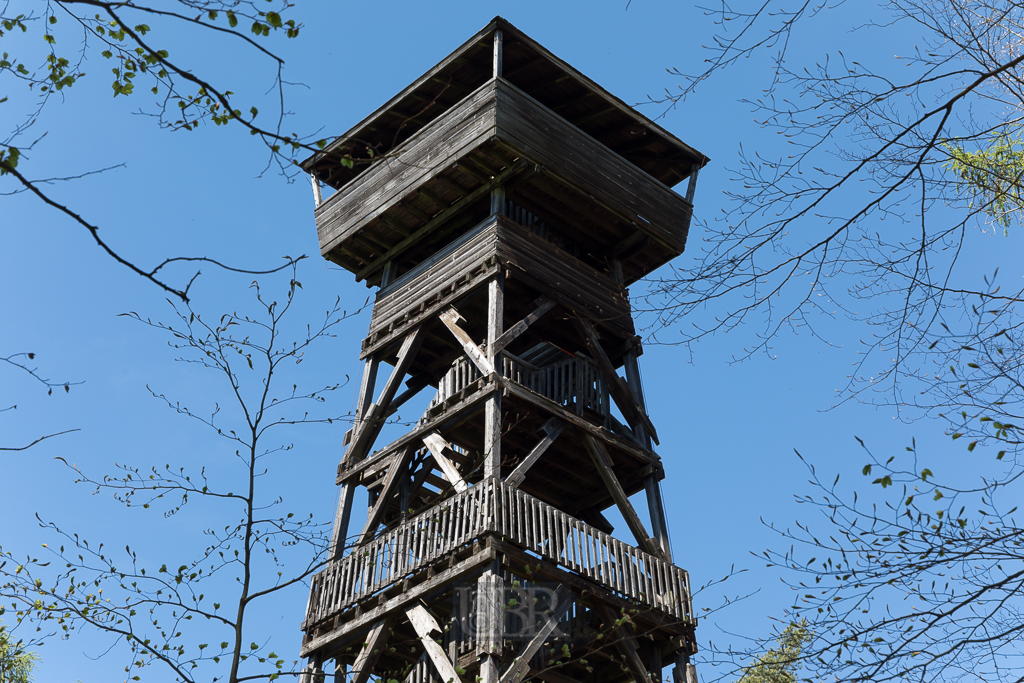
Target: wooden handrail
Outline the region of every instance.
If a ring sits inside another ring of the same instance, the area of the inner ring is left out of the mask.
[[[507,542],[551,561],[636,604],[684,620],[692,615],[688,572],[602,532],[544,502],[492,478],[446,500],[363,545],[354,548],[313,577],[306,621],[307,628],[332,616],[488,534],[500,534]]]

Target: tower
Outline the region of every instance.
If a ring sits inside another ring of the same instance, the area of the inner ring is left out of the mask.
[[[381,680],[510,683],[529,678],[554,682],[664,681],[663,668],[674,662],[677,681],[696,682],[689,656],[696,650],[688,574],[673,564],[659,482],[664,477],[656,429],[647,416],[637,359],[641,352],[626,287],[684,251],[697,175],[709,159],[621,102],[501,18],[495,20],[366,119],[302,164],[313,177],[317,227],[322,254],[377,290],[368,334],[362,344],[363,371],[353,425],[336,475],[340,490],[330,561],[312,580],[301,648],[312,676],[335,673],[339,681]],[[420,420],[390,444],[377,443],[386,420],[420,392],[433,396]],[[615,506],[624,521],[630,542],[617,539],[603,512]],[[629,500],[644,491],[651,518],[643,520]],[[359,487],[367,491],[366,516],[352,505]],[[685,197],[670,189],[688,179]],[[322,187],[335,191],[324,201]]]

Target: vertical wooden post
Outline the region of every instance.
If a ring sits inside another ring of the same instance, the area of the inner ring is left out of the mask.
[[[646,415],[647,409],[643,392],[636,351],[636,347],[632,345],[625,355],[624,360],[624,368],[627,382],[638,404]],[[646,449],[651,450],[652,446],[650,435],[646,434],[642,423],[636,424],[637,437],[640,442]]]
[[[696,186],[699,170],[699,166],[695,163],[691,168],[685,199],[692,205],[695,193]]]
[[[333,559],[340,556],[343,552],[350,522],[352,504],[356,486],[356,481],[350,481],[342,484],[336,511],[329,558]],[[365,364],[353,419],[353,426],[349,434],[352,439],[372,400],[376,382],[379,360],[372,357],[366,360]],[[351,453],[347,452],[342,460],[342,465],[346,465]]]
[[[310,174],[314,198],[315,208],[319,208],[322,203],[322,193],[319,180],[314,172]]]
[[[493,68],[493,75],[495,78],[499,78],[503,76],[503,33],[501,29],[496,30],[494,35]]]
[[[504,186],[497,186],[491,192],[491,215],[505,215],[505,190]]]
[[[379,285],[381,289],[385,288],[395,280],[397,271],[397,265],[394,260],[390,260],[383,266],[381,280]]]
[[[485,403],[484,452],[485,456],[484,469],[484,477],[500,477],[501,451],[501,393],[497,392]],[[503,301],[504,279],[504,271],[500,271],[488,283],[488,313],[486,354],[492,366],[500,372],[500,352],[495,353],[495,341],[502,335],[504,305]]]
[[[478,580],[476,612],[476,627],[477,652],[480,659],[479,683],[499,683],[500,679],[499,659],[501,654],[504,624],[503,615],[503,605],[504,593],[499,561],[495,560]]]
[[[661,683],[663,674],[663,664],[661,651],[656,642],[650,653],[650,664],[649,668],[652,679],[655,683]]]
[[[663,500],[658,480],[654,475],[649,475],[644,481],[645,489],[652,527],[652,534],[668,561],[672,561],[669,538]],[[647,410],[639,369],[636,346],[632,346],[625,356],[625,372],[628,383],[641,408],[646,414]],[[652,446],[650,436],[645,433],[643,425],[638,424],[637,429],[641,444],[650,450]]]

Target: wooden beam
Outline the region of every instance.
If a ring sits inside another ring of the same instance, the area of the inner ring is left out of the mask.
[[[495,393],[485,404],[484,442],[484,477],[500,477],[501,460],[502,393]],[[503,334],[504,304],[504,273],[500,270],[488,283],[488,307],[486,341],[486,358],[492,369],[499,365],[500,359],[495,349],[495,342]],[[496,188],[492,196],[492,213],[503,213],[504,201],[504,188]]]
[[[577,127],[581,128],[592,121],[616,110],[615,106],[610,106],[604,108],[598,109],[591,113],[579,119],[573,120],[570,122]]]
[[[537,632],[524,649],[516,658],[500,679],[500,683],[520,683],[529,670],[529,662],[557,626],[559,621],[565,614],[571,605],[571,592],[567,585],[561,585],[555,595],[557,602],[554,608],[549,614],[546,622]]]
[[[436,76],[429,79],[432,82],[440,84],[446,88],[449,87],[464,93],[469,93],[473,89],[456,82],[453,78],[445,79]]]
[[[479,571],[482,566],[489,566],[496,556],[496,552],[490,544],[482,550],[459,562],[454,566],[435,575],[430,581],[414,586],[402,593],[388,600],[355,616],[337,628],[303,642],[300,656],[305,657],[324,648],[335,646],[342,646],[351,641],[352,634],[373,624],[382,617],[402,611],[409,603],[425,598],[438,590],[438,586],[450,584]]]
[[[698,175],[700,168],[699,164],[694,164],[691,169],[685,198],[692,206],[696,187]]]
[[[418,194],[427,199],[442,211],[451,207],[452,203],[437,195],[425,187],[420,187],[412,194]],[[433,217],[435,218],[441,213],[440,212]]]
[[[406,390],[394,398],[389,405],[383,416],[385,418],[389,417],[396,412],[407,401],[417,395],[420,391],[428,385],[431,379],[428,373],[421,373],[411,378],[406,384]]]
[[[401,223],[396,219],[386,214],[388,213],[381,213],[379,219],[385,224],[393,229],[404,237],[407,237],[415,230]]]
[[[601,345],[596,332],[590,322],[578,316],[572,316],[573,323],[581,337],[584,344],[597,364],[609,386],[609,391],[632,428],[636,431],[637,426],[641,424],[656,444],[660,444],[656,431],[645,412],[640,406],[629,387],[621,377],[616,373],[614,366]]]
[[[488,376],[495,373],[495,368],[473,340],[457,323],[462,317],[454,307],[450,307],[440,314],[439,318],[461,344],[467,356],[477,367],[483,375]]]
[[[460,185],[453,180],[442,175],[436,175],[431,180],[443,185],[458,196],[458,200],[469,194],[469,189]]]
[[[467,159],[463,159],[453,164],[453,167],[461,171],[480,183],[486,183],[490,182],[490,174],[486,174],[472,167],[472,166]]]
[[[442,632],[436,620],[422,605],[418,604],[406,610],[406,614],[424,647],[442,681],[446,683],[461,683],[461,679],[442,648],[434,639],[436,633],[439,637]]]
[[[553,443],[566,427],[566,423],[552,416],[542,427],[545,435],[508,477],[504,480],[506,484],[517,488],[525,478],[525,474],[540,457]]]
[[[660,459],[657,455],[638,446],[632,442],[590,422],[552,400],[538,394],[507,378],[499,378],[500,385],[505,391],[562,419],[578,429],[608,442],[615,447],[625,451],[635,458],[661,469]]]
[[[384,418],[397,390],[425,336],[425,326],[421,325],[406,336],[399,351],[395,367],[382,390],[377,402],[370,405],[352,440],[346,458],[356,461],[361,460],[366,451],[371,447],[383,425]]]
[[[601,531],[610,535],[614,533],[614,527],[600,511],[594,508],[589,508],[580,512],[577,516],[585,522]]]
[[[646,682],[651,681],[650,676],[637,651],[637,646],[632,634],[627,631],[623,624],[618,622],[611,610],[604,604],[594,601],[594,608],[598,615],[605,623],[605,627],[612,631],[616,637],[612,641],[623,657],[627,667],[634,680]],[[629,620],[629,616],[624,616],[623,620]]]
[[[362,545],[373,538],[384,512],[390,504],[399,484],[404,477],[413,448],[410,446],[405,449],[391,461],[382,489],[374,505],[369,512],[367,521],[356,543]]]
[[[310,173],[314,198],[315,208],[318,208],[323,202],[320,182],[315,173]]]
[[[495,354],[501,351],[512,341],[523,333],[533,323],[539,319],[556,305],[555,301],[546,296],[544,296],[537,300],[537,308],[523,319],[516,323],[498,337],[493,344],[492,350]]]
[[[444,453],[445,449],[451,448],[449,443],[435,431],[425,435],[421,438],[430,451],[436,462],[448,480],[454,487],[456,491],[460,493],[468,489],[468,485],[462,477],[455,466]]]
[[[411,213],[424,223],[430,222],[434,217],[418,208],[410,201],[401,201],[396,205]]]
[[[492,76],[495,78],[501,78],[503,75],[503,31],[499,29],[495,31],[493,39],[493,63]]]
[[[639,547],[655,557],[662,557],[660,549],[647,533],[642,522],[630,502],[611,467],[611,459],[603,444],[588,434],[581,434],[582,439],[601,478],[616,504],[626,523],[637,540]]]
[[[372,627],[362,648],[357,654],[352,670],[352,683],[367,683],[372,673],[373,668],[380,655],[390,633],[395,618],[389,615],[382,618]]]
[[[491,190],[528,168],[529,164],[524,158],[520,160],[489,183],[480,187],[448,207],[440,204],[443,210],[429,222],[404,239],[385,253],[375,259],[356,274],[357,281],[361,281],[385,263],[421,241],[437,227],[459,213],[462,209],[477,200],[490,194]],[[419,192],[433,201],[435,201],[420,188]]]

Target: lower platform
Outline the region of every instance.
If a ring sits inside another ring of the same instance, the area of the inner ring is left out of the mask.
[[[370,674],[400,681],[444,680],[426,648],[413,611],[422,608],[438,627],[432,636],[461,681],[477,681],[483,649],[479,636],[464,625],[479,617],[480,611],[465,606],[483,578],[502,587],[494,601],[499,607],[499,643],[487,651],[507,675],[517,665],[535,681],[613,683],[635,680],[642,670],[645,680],[660,680],[662,665],[695,651],[694,628],[688,575],[684,570],[622,542],[498,480],[488,480],[467,489],[335,561],[314,577],[305,621],[302,655],[316,662],[333,661],[357,682]],[[557,595],[561,610],[547,617],[551,632],[537,636],[546,616],[540,612],[524,620],[522,606]],[[375,648],[372,664],[366,659],[365,647]],[[386,626],[380,642],[371,640]]]

